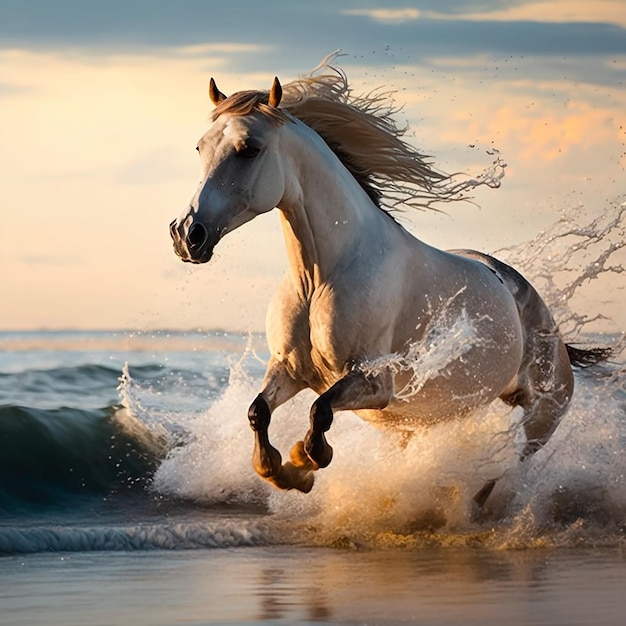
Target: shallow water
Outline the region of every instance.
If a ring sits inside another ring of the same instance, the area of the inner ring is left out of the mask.
[[[4,558],[0,572],[0,624],[19,626],[44,624],[56,626],[124,624],[145,625],[196,624],[355,624],[370,625],[429,624],[484,624],[617,626],[623,624],[626,559],[622,552],[611,550],[546,550],[497,552],[481,549],[451,549],[359,551],[289,547],[268,547],[203,551],[42,554]]]

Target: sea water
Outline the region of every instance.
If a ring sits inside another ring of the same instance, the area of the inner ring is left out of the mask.
[[[311,494],[275,491],[254,474],[250,463],[252,436],[245,413],[261,382],[264,339],[220,333],[138,333],[2,333],[2,373],[0,381],[0,624],[250,624],[254,623],[465,624],[622,624],[625,562],[625,394],[612,369],[577,374],[577,393],[570,411],[546,449],[522,469],[516,459],[518,433],[509,408],[498,404],[475,417],[417,433],[406,446],[346,412],[338,415],[329,437],[336,451],[332,464],[318,474]],[[305,432],[311,395],[306,393],[278,411],[272,424],[273,442],[284,451]],[[480,515],[472,507],[471,495],[485,478],[499,478],[490,503]]]

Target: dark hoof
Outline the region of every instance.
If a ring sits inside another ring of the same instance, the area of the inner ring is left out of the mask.
[[[481,508],[483,507],[486,501],[492,492],[495,486],[496,482],[495,480],[489,480],[473,497],[473,501]]]

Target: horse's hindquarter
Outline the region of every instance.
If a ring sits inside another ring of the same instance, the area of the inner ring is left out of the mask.
[[[399,426],[411,423],[427,424],[464,415],[478,407],[487,404],[515,386],[523,354],[524,337],[515,300],[511,292],[494,272],[478,261],[427,248],[428,254],[419,259],[419,264],[407,268],[407,281],[400,311],[395,320],[396,334],[391,352],[400,356],[389,361],[401,365],[395,377],[395,400],[382,412],[365,411],[359,414],[371,421]]]

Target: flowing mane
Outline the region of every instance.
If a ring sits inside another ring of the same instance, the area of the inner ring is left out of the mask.
[[[305,123],[319,134],[352,174],[376,205],[386,210],[399,210],[403,205],[415,208],[432,208],[435,203],[466,199],[465,192],[474,185],[453,182],[450,176],[434,168],[428,156],[421,153],[402,139],[408,128],[399,128],[393,116],[399,112],[390,101],[390,93],[378,90],[359,96],[353,95],[346,74],[340,69],[329,65],[335,55],[330,55],[310,74],[284,85],[280,109],[268,106],[268,91],[243,91],[233,94],[218,105],[213,112],[214,121],[222,114],[247,115],[254,110],[260,111],[277,124],[286,123],[291,115]]]

